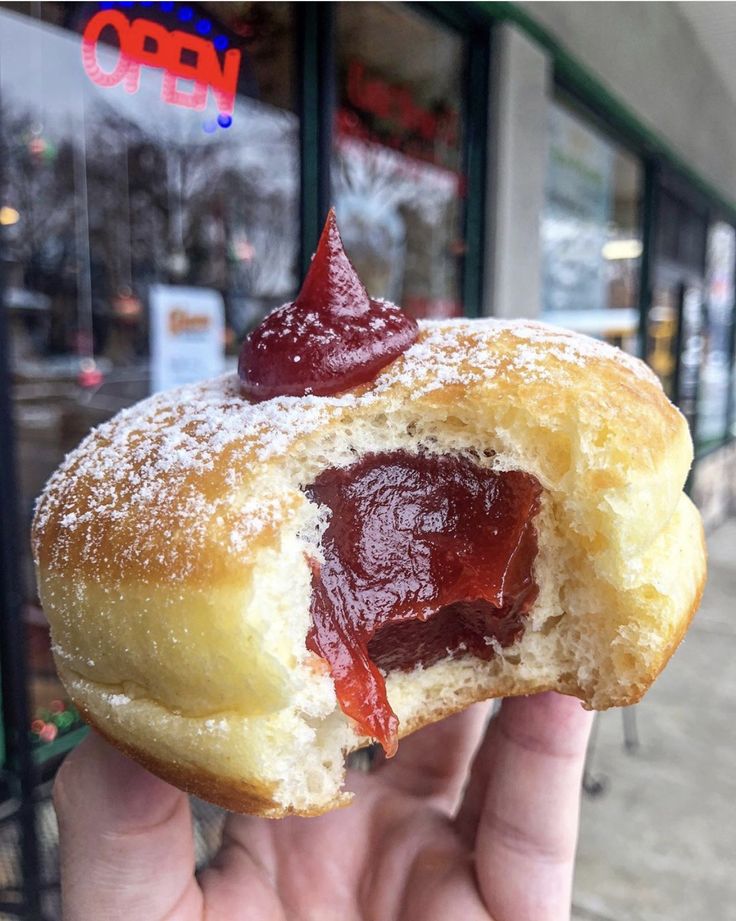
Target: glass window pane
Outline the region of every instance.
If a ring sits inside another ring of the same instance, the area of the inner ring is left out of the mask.
[[[371,3],[340,3],[337,7],[338,110],[336,115],[332,194],[346,248],[372,296],[389,298],[417,317],[461,315],[462,211],[463,178],[462,149],[463,126],[461,85],[465,50],[461,37],[424,16],[399,5]]]
[[[637,347],[639,282],[642,245],[640,221],[640,203],[643,174],[641,163],[580,118],[558,103],[551,103],[549,113],[550,140],[544,208],[541,221],[544,320],[604,338],[635,353]]]
[[[726,433],[728,394],[730,379],[729,367],[734,305],[734,268],[736,264],[736,230],[729,224],[718,222],[711,226],[708,236],[706,279],[706,311],[703,346],[704,350],[699,386],[697,426],[697,439],[699,447],[706,448],[722,439]]]
[[[682,284],[678,278],[660,272],[653,288],[652,299],[647,317],[646,344],[646,361],[659,377],[665,392],[671,400],[676,400],[675,385],[675,376],[677,365],[677,346],[679,323],[680,302],[682,297]]]
[[[661,182],[657,190],[652,297],[647,322],[645,350],[646,360],[659,377],[666,393],[681,409],[687,417],[694,435],[698,425],[699,401],[697,396],[702,382],[702,364],[707,335],[707,285],[705,277],[705,259],[707,223],[702,208],[684,196],[679,186],[673,186],[671,177],[667,177],[667,185]]]
[[[53,717],[52,701],[63,700],[50,657],[46,622],[36,599],[27,532],[34,500],[51,471],[91,427],[152,390],[152,382],[196,379],[233,364],[240,339],[266,311],[294,296],[299,242],[299,126],[294,88],[295,30],[290,3],[197,4],[17,4],[0,9],[2,185],[0,189],[5,287],[3,305],[9,312],[24,533],[19,536],[26,589],[25,618],[30,640],[33,708],[60,730],[66,719]]]

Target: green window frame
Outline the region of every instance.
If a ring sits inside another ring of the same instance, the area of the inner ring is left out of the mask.
[[[462,268],[461,291],[465,316],[477,316],[482,313],[485,281],[486,183],[488,121],[488,87],[491,47],[491,22],[474,4],[428,3],[408,3],[403,5],[458,33],[466,43],[466,70],[463,83],[463,114],[466,126],[463,155],[466,188],[463,229],[467,248]],[[297,29],[300,39],[298,67],[301,131],[301,272],[305,273],[331,202],[329,169],[332,145],[332,121],[335,104],[335,49],[334,4],[306,2],[297,5]]]

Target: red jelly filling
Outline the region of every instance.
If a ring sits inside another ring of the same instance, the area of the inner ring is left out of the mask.
[[[524,618],[537,596],[532,570],[538,547],[533,521],[542,489],[534,477],[517,471],[496,473],[466,457],[398,451],[368,455],[349,467],[326,470],[305,490],[313,501],[327,506],[332,513],[323,537],[324,563],[314,568],[311,613],[313,623],[306,645],[328,662],[342,710],[356,721],[359,731],[380,741],[389,756],[396,752],[398,721],[388,703],[382,669],[412,669],[416,664],[429,665],[447,656],[468,653],[488,660],[494,653],[494,644],[511,645],[524,631]]]
[[[334,214],[331,209],[321,236],[318,247],[300,292],[295,301],[276,309],[246,338],[240,353],[238,370],[243,394],[257,401],[285,395],[299,396],[310,394],[323,396],[338,393],[372,380],[381,369],[396,358],[416,340],[418,333],[417,323],[393,304],[370,299],[344,250]]]

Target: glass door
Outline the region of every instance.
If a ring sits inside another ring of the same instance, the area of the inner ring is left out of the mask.
[[[603,339],[632,353],[637,352],[639,325],[639,292],[643,243],[640,201],[642,196],[644,173],[641,160],[613,141],[559,98],[549,104],[548,121],[550,142],[548,151],[544,206],[540,222],[542,261],[542,317],[545,321]]]
[[[734,315],[734,270],[736,266],[736,231],[732,225],[723,221],[716,221],[709,227],[706,275],[706,309],[703,342],[704,351],[698,401],[698,446],[702,451],[721,443],[727,436],[728,426],[727,421],[731,372],[733,327]]]
[[[705,302],[705,268],[707,225],[705,209],[692,202],[680,188],[675,185],[658,187],[652,294],[648,313],[645,339],[646,361],[659,377],[666,393],[680,408],[688,420],[693,437],[697,443],[699,397],[706,325]]]

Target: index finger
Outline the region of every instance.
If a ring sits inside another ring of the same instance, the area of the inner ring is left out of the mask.
[[[583,710],[579,700],[549,692],[538,696],[505,700],[476,758],[476,781],[479,770],[485,783],[475,831],[475,851],[479,886],[491,916],[512,920],[533,918],[537,921],[565,921],[569,918],[573,870],[577,837],[582,775],[593,714]],[[470,817],[460,812],[467,829]]]

